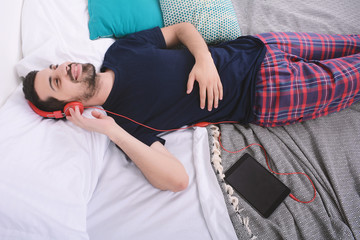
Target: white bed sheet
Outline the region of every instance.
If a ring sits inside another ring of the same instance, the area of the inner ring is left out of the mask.
[[[5,102],[8,97],[15,89],[19,84],[20,80],[17,76],[15,69],[15,65],[20,59],[22,55],[21,50],[21,39],[20,37],[21,31],[20,27],[21,13],[23,1],[21,0],[14,0],[10,1],[3,1],[0,10],[0,28],[2,32],[0,48],[1,57],[0,60],[0,106],[2,106]]]
[[[187,190],[180,193],[163,192],[151,187],[136,167],[112,144],[103,135],[87,132],[65,121],[43,120],[28,107],[22,93],[20,85],[0,111],[0,130],[2,134],[0,138],[0,239],[90,239],[146,239],[177,239],[236,239],[216,177],[210,165],[207,132],[203,129],[176,132],[166,135],[168,149],[176,155],[185,166],[190,176],[190,184]],[[105,51],[114,39],[89,40],[87,24],[88,17],[86,0],[73,1],[69,0],[58,1],[24,0],[22,16],[22,51],[24,58],[15,66],[19,76],[25,76],[30,70],[46,68],[50,64],[66,61],[91,62],[99,69]]]
[[[135,165],[126,159],[112,143],[106,155],[104,168],[89,206],[88,219],[88,230],[90,238],[94,240],[110,239],[128,239],[141,240],[149,239],[166,240],[170,239],[179,240],[217,239],[221,240],[225,239],[229,240],[237,238],[229,217],[223,197],[210,163],[210,154],[206,128],[196,128],[196,130],[177,131],[163,136],[166,140],[166,146],[184,165],[190,177],[189,186],[185,191],[177,193],[157,190],[149,184]]]
[[[106,149],[110,140],[103,135],[82,130],[67,121],[56,121],[49,119],[44,120],[28,107],[20,85],[0,110],[0,239],[5,240],[39,240],[88,239],[86,225],[87,205],[95,188],[99,174],[101,170]],[[89,110],[85,114],[90,115]]]

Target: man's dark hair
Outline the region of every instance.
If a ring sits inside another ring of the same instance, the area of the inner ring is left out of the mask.
[[[57,100],[56,98],[50,97],[44,101],[41,100],[36,92],[34,85],[36,75],[39,71],[30,71],[26,76],[23,81],[23,91],[25,95],[25,98],[35,105],[38,108],[44,111],[55,111],[60,110],[62,111],[67,102]]]

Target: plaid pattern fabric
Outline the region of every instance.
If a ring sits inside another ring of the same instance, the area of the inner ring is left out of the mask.
[[[257,77],[254,109],[255,117],[254,123],[264,126],[280,126],[315,118],[339,111],[349,106],[360,99],[360,35],[333,35],[306,33],[268,33],[255,35],[266,44],[267,52]]]

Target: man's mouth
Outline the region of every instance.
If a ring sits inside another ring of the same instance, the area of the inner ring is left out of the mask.
[[[78,81],[80,74],[81,76],[82,70],[82,66],[83,65],[74,63],[72,64],[71,65],[71,72],[72,76],[75,81]]]

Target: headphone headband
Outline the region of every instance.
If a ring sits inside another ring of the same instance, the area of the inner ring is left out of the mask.
[[[70,116],[70,111],[68,110],[72,109],[75,110],[75,107],[78,106],[81,113],[83,113],[84,109],[84,107],[82,103],[78,102],[71,102],[65,105],[63,112],[60,110],[55,111],[51,112],[47,112],[39,109],[32,103],[29,100],[28,103],[34,112],[41,116],[45,118],[53,118],[58,119],[63,118],[67,116]]]

